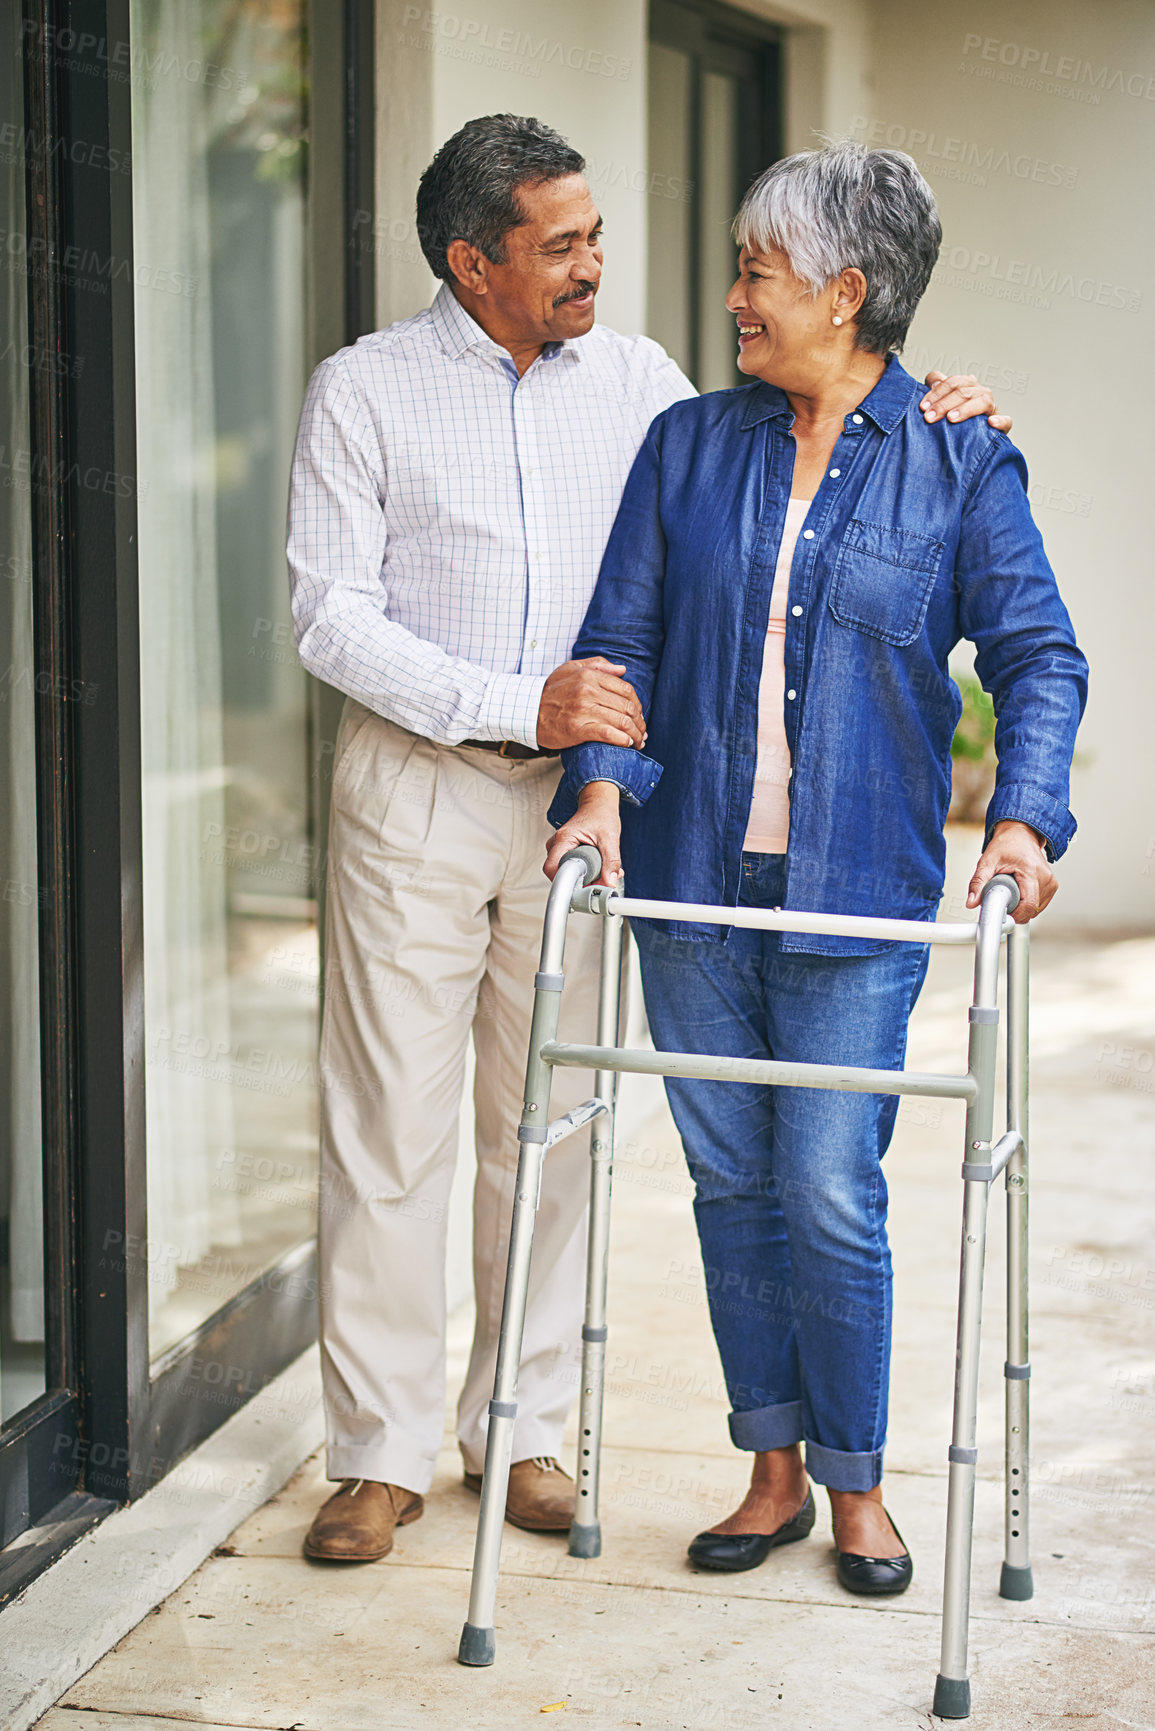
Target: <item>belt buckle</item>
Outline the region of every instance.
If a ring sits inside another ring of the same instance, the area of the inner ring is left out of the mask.
[[[507,747],[511,742],[507,740],[503,740],[498,747],[498,756],[508,759]]]

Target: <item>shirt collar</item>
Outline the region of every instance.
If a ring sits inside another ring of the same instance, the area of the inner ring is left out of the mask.
[[[468,313],[459,301],[448,284],[443,282],[438,289],[430,309],[431,322],[445,352],[455,359],[474,349],[492,356],[504,366],[512,359],[506,350],[494,341]],[[572,360],[580,359],[580,345],[584,338],[547,343],[540,359],[551,360],[559,355]]]
[[[902,419],[919,387],[893,354],[888,356],[883,374],[855,412],[868,416],[883,433],[891,433]],[[779,387],[763,383],[753,389],[742,422],[743,430],[767,419],[792,420],[793,413],[786,395]]]

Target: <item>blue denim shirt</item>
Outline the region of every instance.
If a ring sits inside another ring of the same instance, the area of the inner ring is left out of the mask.
[[[1008,439],[979,418],[960,424],[925,423],[917,405],[923,390],[892,356],[879,382],[845,422],[793,555],[786,624],[784,720],[793,769],[785,905],[789,909],[933,919],[943,886],[952,740],[962,705],[947,659],[962,636],[976,644],[976,670],[996,709],[997,782],[985,823],[1018,818],[1043,833],[1057,858],[1075,833],[1067,801],[1069,768],[1086,694],[1087,669],[1028,506],[1024,460]],[[646,751],[589,743],[563,752],[564,775],[549,815],[556,826],[572,815],[583,785],[609,779],[623,788],[623,862],[629,894],[735,906],[756,766],[759,686],[773,580],[794,467],[793,414],[781,389],[756,383],[676,404],[654,421],[632,469],[574,655],[623,662],[648,719]],[[783,950],[836,954],[876,954],[876,941],[782,934]],[[673,936],[717,942],[724,927],[668,925]]]

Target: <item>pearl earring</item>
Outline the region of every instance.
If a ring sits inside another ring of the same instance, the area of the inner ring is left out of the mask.
[[[832,322],[835,326],[841,326],[843,322],[842,316],[834,315]]]

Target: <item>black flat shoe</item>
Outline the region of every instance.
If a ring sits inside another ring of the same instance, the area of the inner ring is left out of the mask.
[[[891,1558],[875,1558],[839,1551],[837,1555],[837,1579],[846,1590],[857,1595],[895,1595],[904,1592],[910,1586],[913,1575],[913,1563],[909,1554]],[[892,1526],[900,1542],[905,1543],[892,1520]]]
[[[812,1490],[808,1490],[807,1498],[798,1513],[770,1535],[703,1532],[694,1538],[688,1548],[689,1559],[695,1568],[719,1572],[742,1572],[759,1566],[774,1548],[804,1539],[812,1530],[817,1516]]]

